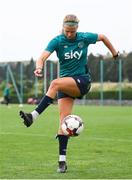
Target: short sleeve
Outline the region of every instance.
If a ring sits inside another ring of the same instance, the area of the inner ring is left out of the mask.
[[[55,38],[50,41],[45,49],[47,51],[51,52],[51,53],[56,50],[58,46],[58,42],[57,38]]]
[[[85,35],[85,40],[86,40],[88,44],[95,44],[97,42],[98,38],[98,34],[94,33],[85,33],[84,37]]]

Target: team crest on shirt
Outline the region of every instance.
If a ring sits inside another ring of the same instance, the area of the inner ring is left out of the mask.
[[[64,48],[68,48],[68,46],[66,45],[64,45]]]
[[[84,42],[79,42],[78,45],[79,48],[83,48],[84,46]]]

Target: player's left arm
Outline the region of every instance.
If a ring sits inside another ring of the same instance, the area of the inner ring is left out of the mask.
[[[114,58],[116,59],[117,58],[119,53],[114,47],[110,41],[105,35],[101,34],[99,34],[98,37],[97,41],[102,41],[105,45],[111,52]]]

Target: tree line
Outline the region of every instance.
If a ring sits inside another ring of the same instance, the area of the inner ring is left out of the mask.
[[[116,60],[115,60],[110,56],[105,56],[105,57],[100,55],[96,56],[92,54],[91,53],[88,57],[88,66],[91,72],[93,82],[99,82],[100,80],[100,60],[104,61],[103,62],[103,79],[105,82],[109,81],[114,82],[118,82],[119,78],[118,76],[119,66],[119,59],[121,59],[122,65],[122,81],[125,81],[132,82],[132,52],[131,52],[127,54],[121,54],[119,58]],[[26,81],[33,82],[35,78],[33,72],[35,68],[35,61],[32,57],[29,61],[23,61],[23,77]],[[21,62],[11,62],[7,63],[9,64],[11,68],[16,81],[19,81],[20,75],[20,68]],[[47,73],[46,77],[50,79],[51,73],[51,63],[53,63],[52,74],[53,78],[56,78],[57,76],[57,63],[55,62],[47,61]],[[2,66],[6,63],[0,63],[0,83],[3,81],[5,81],[7,76],[6,71],[7,66]]]

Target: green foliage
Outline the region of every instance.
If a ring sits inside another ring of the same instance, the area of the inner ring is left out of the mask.
[[[103,60],[104,67],[103,68],[103,75],[104,75],[103,79],[105,82],[109,81],[113,82],[117,82],[119,81],[118,72],[119,74],[119,59],[120,59],[122,60],[122,81],[123,81],[127,79],[130,83],[132,80],[132,52],[131,52],[126,55],[127,54],[121,54],[118,60],[114,60],[111,56],[102,57],[104,56],[98,55],[100,56],[95,56],[92,54],[89,55],[88,60],[88,65],[90,69],[92,77],[92,81],[95,82],[99,82],[100,80],[100,60]]]
[[[119,98],[119,91],[104,91],[103,94],[103,99],[109,99],[118,100]],[[100,99],[101,97],[101,92],[97,91],[92,91],[94,92],[89,92],[86,96],[87,99]],[[121,91],[122,95],[122,100],[132,100],[132,91],[130,90],[123,90]]]
[[[130,82],[132,81],[132,52],[131,52],[127,54],[123,53],[118,60],[115,61],[112,57],[111,55],[107,56],[101,56],[103,55],[95,56],[92,54],[89,55],[88,60],[88,65],[90,69],[92,77],[92,81],[95,82],[99,82],[100,80],[100,60],[103,60],[104,68],[104,78],[103,78],[105,82],[109,81],[114,82],[118,82],[119,79],[118,78],[119,68],[118,70],[119,64],[119,59],[121,59],[122,61],[122,81],[127,80]],[[32,58],[27,62],[23,62],[24,66],[23,71],[24,79],[31,81],[34,81],[34,76],[33,72],[35,67],[35,62],[33,58]],[[50,70],[51,72],[51,62],[53,66],[52,70],[53,76],[53,79],[57,77],[57,64],[54,62],[47,61],[47,77],[49,83],[51,76]],[[16,80],[19,80],[20,76],[20,69],[21,63],[19,62],[12,62],[14,63],[9,63],[14,74]],[[6,78],[6,66],[0,66],[0,82]],[[2,62],[0,65],[3,65]]]
[[[118,78],[119,70],[119,60],[115,61],[111,56],[104,57],[100,55],[99,56],[95,56],[92,54],[89,55],[88,65],[91,71],[92,78],[92,82],[100,82],[100,60],[103,60],[104,68],[103,77],[103,81],[106,82],[119,82],[119,76]],[[27,62],[23,62],[23,72],[22,76],[23,82],[24,102],[26,102],[29,97],[34,97],[35,95],[35,77],[33,73],[35,66],[35,62],[32,57],[31,60]],[[122,54],[120,58],[122,61],[122,82],[132,82],[132,53],[131,51],[128,55]],[[18,88],[19,93],[20,92],[21,86],[21,78],[20,74],[21,66],[21,62],[15,62],[11,63],[8,63],[11,67],[16,84]],[[47,72],[46,76],[47,82],[47,88],[53,78],[54,80],[57,76],[57,64],[54,62],[47,61]],[[3,90],[7,79],[6,74],[6,69],[5,63],[0,63],[0,96],[3,96]],[[104,99],[118,99],[118,94],[119,90],[115,89],[115,92],[110,90],[106,92],[105,91],[103,92],[104,96]],[[126,89],[122,89],[122,98],[125,99],[132,99],[132,90]],[[100,91],[97,90],[96,92],[90,92],[87,96],[88,99],[100,99]],[[41,77],[38,81],[39,86],[38,89],[38,97],[41,97],[43,94],[43,87],[44,81]],[[13,104],[18,102],[16,93],[14,88],[11,88],[11,94]],[[10,77],[8,81],[11,81]],[[52,68],[52,72],[51,74],[51,70]]]

